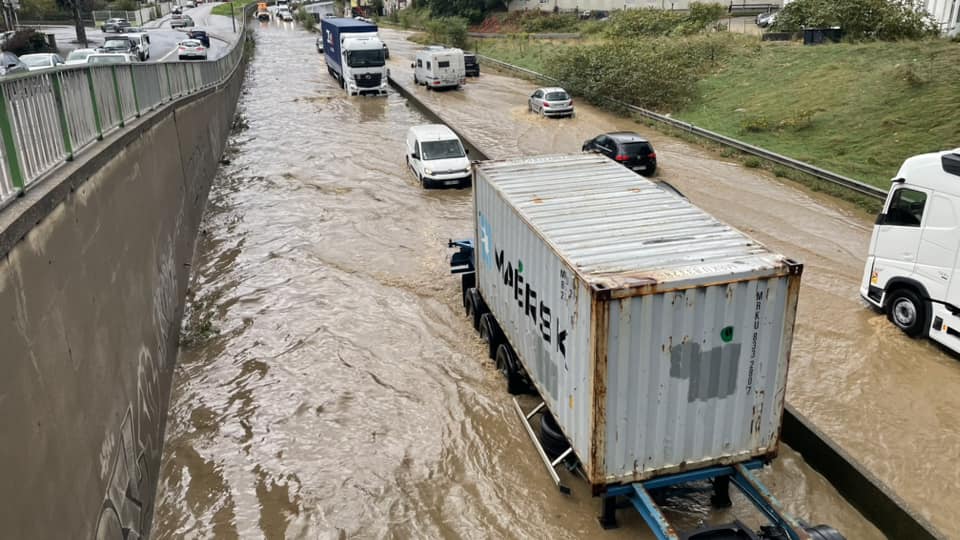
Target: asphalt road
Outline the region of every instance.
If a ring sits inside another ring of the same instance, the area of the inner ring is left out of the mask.
[[[195,21],[195,26],[190,29],[205,29],[211,37],[208,59],[215,59],[224,55],[229,49],[229,45],[238,38],[240,32],[234,32],[230,17],[214,15],[210,11],[220,3],[208,3],[183,11]],[[177,60],[177,44],[186,37],[185,33],[187,29],[171,29],[169,15],[160,19],[148,22],[143,26],[150,36],[151,44],[149,62]],[[71,26],[44,26],[41,31],[54,34],[61,52],[65,55],[74,49],[82,48],[84,44],[76,43],[75,29]],[[98,28],[87,28],[88,47],[94,48],[102,45],[106,39],[123,34],[105,34]],[[237,25],[241,24],[242,16],[238,13]]]

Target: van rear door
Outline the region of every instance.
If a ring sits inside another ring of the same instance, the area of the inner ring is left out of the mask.
[[[877,282],[885,283],[890,276],[908,276],[914,272],[921,241],[924,215],[929,196],[929,191],[913,186],[903,185],[891,192],[884,212],[878,218],[875,230],[874,271],[882,274]]]

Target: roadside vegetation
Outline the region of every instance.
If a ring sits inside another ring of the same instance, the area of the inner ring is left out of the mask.
[[[579,39],[552,40],[534,39],[524,31],[506,38],[474,40],[469,44],[476,52],[555,77],[574,93],[601,105],[605,96],[648,108],[883,188],[905,158],[911,155],[960,146],[960,118],[955,113],[960,100],[955,81],[960,80],[960,43],[934,37],[929,20],[886,0],[797,0],[782,11],[777,25],[788,30],[797,25],[830,25],[846,20],[844,43],[815,46],[759,42],[756,37],[724,32],[722,7],[695,4],[688,14],[645,9],[613,13],[608,21],[587,21],[598,24]],[[501,18],[515,17],[513,23],[482,23],[479,27],[522,27],[523,21],[547,16],[499,14]],[[440,30],[412,38],[423,43],[452,43]],[[569,21],[543,27],[567,28]]]
[[[243,7],[252,2],[249,0],[239,0],[232,2],[225,2],[212,8],[211,13],[216,15],[231,16],[231,5],[235,16],[242,16]]]

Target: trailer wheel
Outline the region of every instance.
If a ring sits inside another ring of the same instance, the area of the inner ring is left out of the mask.
[[[556,421],[548,411],[541,414],[540,427],[540,437],[542,446],[549,459],[554,460],[567,450],[570,446]]]
[[[472,288],[467,290],[467,304],[466,309],[467,315],[471,318],[474,329],[479,331],[480,327],[480,320],[482,315],[488,311],[476,288]]]
[[[926,307],[924,303],[914,291],[905,287],[894,291],[888,301],[886,307],[888,319],[910,337],[920,337],[927,327]]]
[[[461,274],[461,289],[462,303],[464,308],[468,307],[467,306],[467,291],[475,286],[476,282],[476,276],[474,272],[469,272]]]
[[[498,346],[496,357],[496,365],[498,370],[504,375],[507,380],[507,390],[510,395],[518,395],[524,393],[526,389],[515,355],[510,347],[508,343],[503,343]]]
[[[488,356],[491,360],[495,360],[497,350],[504,340],[501,332],[492,313],[484,313],[480,319],[480,326],[479,331],[481,339],[488,345]]]
[[[827,525],[819,525],[812,527],[804,527],[804,532],[809,534],[811,540],[845,540],[845,537],[839,533],[836,529]]]

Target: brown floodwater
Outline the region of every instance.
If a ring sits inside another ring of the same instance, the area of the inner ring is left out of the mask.
[[[635,512],[620,512],[622,529],[602,533],[595,518],[600,506],[583,484],[568,476],[574,494],[565,497],[553,487],[514,412],[502,378],[493,369],[460,306],[458,281],[448,274],[446,239],[467,236],[472,226],[469,190],[423,191],[404,168],[403,139],[407,128],[427,120],[396,93],[386,98],[347,98],[329,75],[314,47],[315,36],[291,27],[264,25],[257,30],[257,45],[239,108],[245,125],[230,138],[230,163],[221,167],[212,189],[197,248],[191,294],[172,395],[152,537],[157,538],[652,538]],[[784,446],[780,457],[759,476],[795,516],[835,525],[851,539],[883,538],[795,453]],[[535,121],[513,111],[509,92],[500,101],[478,91],[490,113],[469,125],[478,142],[508,154],[523,142],[517,132],[508,134],[511,123],[530,133]],[[684,527],[739,518],[758,524],[759,518],[740,497],[729,511],[712,511],[705,494],[671,499],[668,516]],[[668,165],[681,148],[665,141],[657,145]],[[563,150],[561,134],[540,149]],[[442,96],[470,96],[479,85],[471,82],[466,91]],[[523,90],[525,83],[501,78],[504,84]],[[796,369],[814,369],[795,356]],[[895,343],[900,338],[891,330],[884,339]],[[480,84],[491,85],[496,79],[484,75]]]
[[[953,519],[960,497],[960,423],[960,362],[956,356],[929,341],[909,339],[863,302],[858,292],[874,217],[855,207],[730,160],[578,101],[575,119],[543,119],[527,111],[526,98],[537,87],[534,83],[486,70],[459,92],[430,92],[421,87],[415,92],[495,159],[509,156],[578,151],[584,141],[603,132],[632,129],[650,138],[658,155],[658,178],[670,182],[696,204],[775,249],[805,264],[787,395],[786,399],[949,537],[960,538],[960,525]],[[391,69],[396,79],[413,89],[409,59],[417,46],[405,40],[404,32],[383,30],[392,52]]]

